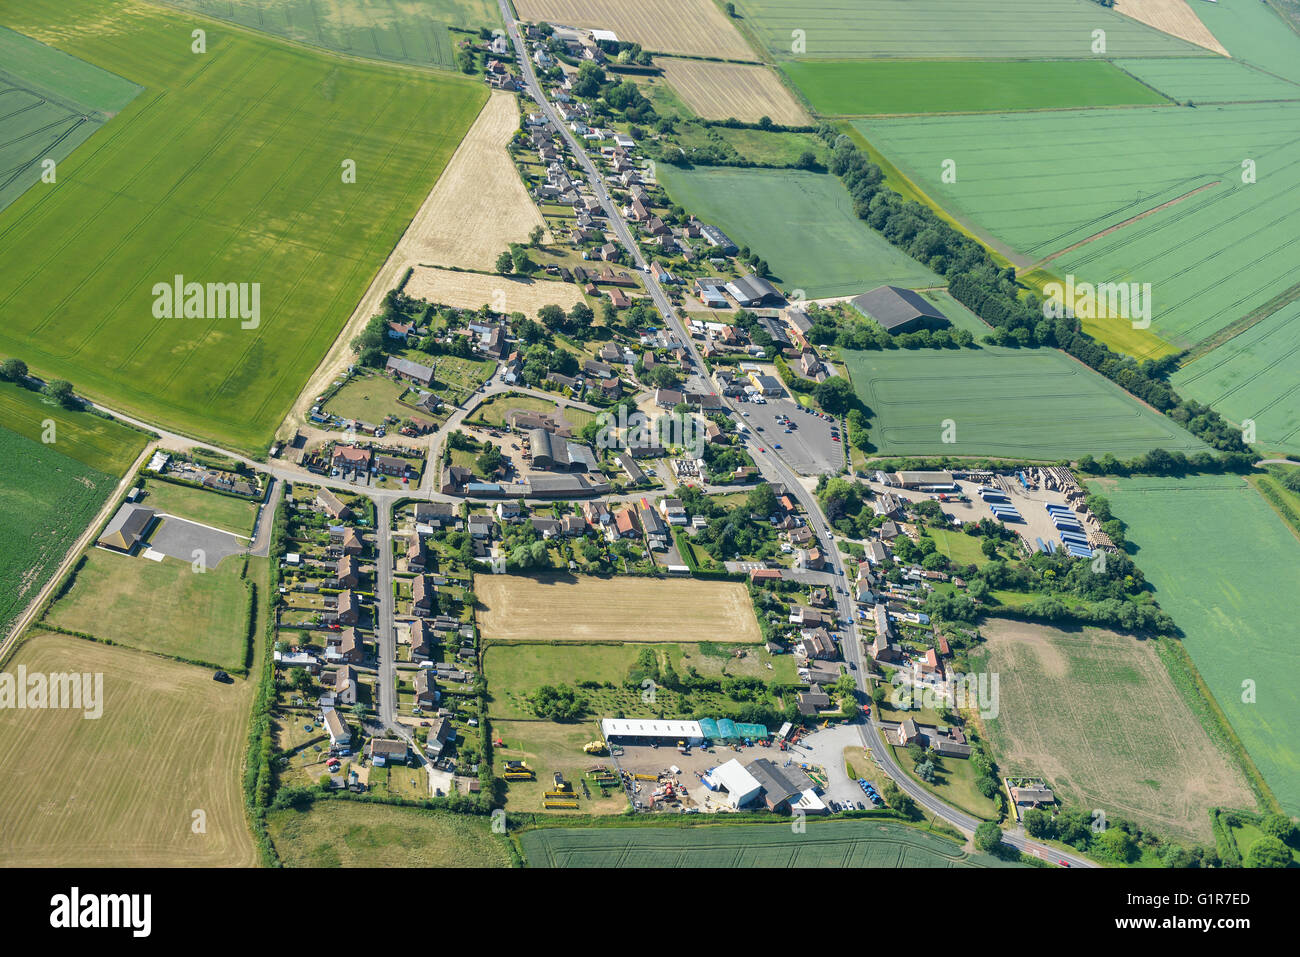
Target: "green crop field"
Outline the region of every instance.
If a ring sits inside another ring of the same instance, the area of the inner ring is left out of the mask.
[[[22,356],[40,374],[63,377],[96,398],[152,421],[247,449],[260,448],[269,438],[436,179],[486,98],[482,85],[448,75],[356,62],[214,24],[207,30],[207,53],[190,52],[191,16],[126,0],[34,0],[0,6],[0,21],[146,87],[88,146],[63,161],[55,187],[29,191],[0,215],[0,313],[0,352]],[[189,282],[259,284],[260,316],[257,328],[244,329],[239,318],[155,318],[155,285],[179,275]],[[356,161],[356,183],[342,183],[343,160]]]
[[[853,295],[887,283],[913,287],[941,284],[941,280],[925,267],[894,247],[853,214],[851,198],[838,179],[830,175],[801,171],[712,168],[685,169],[662,163],[657,166],[658,177],[676,203],[688,209],[703,220],[717,225],[740,246],[748,246],[769,263],[774,278],[787,293],[800,288],[811,298]]]
[[[1198,476],[1181,479],[1139,478],[1090,482],[1111,501],[1114,512],[1128,524],[1127,538],[1135,547],[1134,557],[1155,589],[1155,597],[1185,632],[1184,643],[1207,685],[1285,811],[1292,815],[1300,814],[1300,751],[1290,730],[1300,709],[1300,661],[1294,653],[1295,596],[1300,594],[1300,542],[1249,483],[1234,476]]]
[[[5,636],[16,618],[50,578],[79,534],[84,530],[117,484],[117,476],[93,469],[61,452],[58,445],[47,445],[0,426],[0,462],[4,462],[0,493],[0,540],[6,544],[0,551],[0,636]]]
[[[1075,275],[1078,281],[1151,283],[1152,331],[1181,347],[1205,339],[1293,284],[1292,268],[1300,241],[1292,225],[1300,214],[1300,102],[1181,108],[1144,108],[856,121],[858,129],[946,207],[1034,260],[1060,254],[1047,265],[1058,276]],[[941,182],[941,163],[955,162],[956,182]],[[1256,182],[1243,183],[1243,158],[1254,162]]]
[[[57,165],[142,91],[139,86],[13,31],[0,28],[0,212],[43,176],[42,160],[53,159]]]
[[[780,68],[803,93],[815,111],[822,114],[847,115],[990,111],[1157,104],[1166,102],[1165,98],[1106,61],[993,61],[803,60],[782,62]]]
[[[1180,394],[1209,404],[1235,424],[1249,418],[1255,422],[1257,443],[1261,449],[1300,453],[1300,379],[1294,374],[1300,355],[1300,302],[1293,302],[1214,350],[1175,372],[1170,380]]]
[[[528,866],[581,868],[690,867],[733,868],[765,867],[801,868],[906,867],[992,867],[1017,865],[984,855],[967,853],[955,841],[887,820],[854,820],[838,822],[808,822],[806,833],[794,834],[786,824],[718,825],[667,827],[540,828],[521,832],[516,839]]]
[[[1198,104],[1300,99],[1300,83],[1283,78],[1237,60],[1198,57],[1183,59],[1118,60],[1114,64],[1172,99]]]
[[[1015,349],[984,345],[977,350],[933,350],[843,351],[843,357],[856,391],[873,413],[871,439],[882,455],[999,455],[1046,459],[1110,452],[1125,458],[1157,447],[1190,452],[1207,447],[1171,420],[1140,404],[1115,384],[1055,349]],[[945,293],[926,294],[957,326],[981,335],[988,328]],[[942,442],[945,419],[955,422],[955,443]]]
[[[736,0],[742,22],[776,57],[845,58],[858,57],[939,58],[957,57],[993,59],[1020,56],[1084,59],[1093,58],[1093,30],[1105,30],[1107,56],[1211,55],[1209,51],[1163,33],[1088,0]],[[793,49],[795,30],[802,31],[807,49]]]
[[[1297,31],[1265,3],[1222,2],[1218,3],[1195,3],[1196,15],[1234,58],[1296,82],[1300,82],[1300,57],[1296,55]]]
[[[249,591],[241,575],[244,558],[231,556],[203,573],[196,573],[189,563],[167,558],[160,562],[91,548],[69,591],[51,607],[44,620],[50,625],[151,652],[233,669],[243,666],[249,623]],[[249,576],[265,578],[266,560],[250,559]]]
[[[277,853],[286,867],[333,867],[476,868],[509,866],[510,858],[504,839],[491,833],[487,818],[410,808],[358,803],[342,800],[320,800],[306,810],[277,810],[268,815],[268,827]]]
[[[48,423],[53,423],[52,444],[57,450],[95,470],[120,477],[127,471],[143,449],[148,437],[142,432],[113,420],[89,413],[70,410],[47,400],[38,393],[8,382],[0,382],[0,420],[6,428],[33,440],[42,441],[47,433]]]
[[[447,25],[468,29],[501,26],[496,5],[488,0],[422,0],[417,4],[407,0],[162,0],[170,5],[285,38],[357,56],[450,69],[455,67],[453,40]]]

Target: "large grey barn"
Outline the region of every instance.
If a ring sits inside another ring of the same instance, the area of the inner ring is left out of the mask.
[[[913,332],[925,328],[941,328],[951,324],[940,310],[915,291],[893,286],[885,285],[862,294],[852,299],[852,304],[860,311],[891,333]]]

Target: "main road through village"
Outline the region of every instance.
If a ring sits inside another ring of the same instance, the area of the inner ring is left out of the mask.
[[[388,731],[410,741],[413,729],[397,720],[396,691],[396,635],[392,589],[394,562],[391,529],[392,504],[398,499],[418,497],[436,501],[458,502],[464,500],[437,492],[442,441],[485,397],[512,390],[495,378],[454,412],[442,428],[428,439],[428,461],[419,489],[377,489],[316,474],[284,462],[260,462],[212,444],[198,441],[101,405],[94,407],[127,423],[157,434],[127,476],[155,449],[203,448],[268,474],[276,487],[269,491],[250,549],[266,555],[271,522],[283,483],[301,482],[367,496],[376,503],[376,631],[379,654],[379,719]],[[582,167],[614,233],[639,270],[652,299],[668,327],[688,350],[691,368],[687,389],[714,395],[716,387],[701,372],[705,367],[697,348],[656,278],[646,270],[647,264],[601,174],[546,97],[527,56],[525,45],[507,0],[497,0],[530,95],[559,132]],[[868,700],[861,653],[844,565],[826,519],[813,492],[813,481],[800,476],[775,452],[751,433],[745,437],[747,448],[766,481],[783,486],[803,507],[821,550],[831,560],[837,613],[845,625],[841,648],[846,661],[852,665],[861,700]],[[854,722],[864,748],[869,748],[879,765],[920,807],[970,836],[981,821],[945,803],[907,776],[892,759],[875,722],[859,716]],[[1,659],[17,636],[31,625],[37,613],[117,503],[118,495],[113,495],[70,550],[63,563],[22,614],[0,647]],[[1003,834],[1004,842],[1047,861],[1081,867],[1098,866],[1086,859],[1036,842],[1017,832]],[[741,414],[725,395],[721,400],[738,421]]]

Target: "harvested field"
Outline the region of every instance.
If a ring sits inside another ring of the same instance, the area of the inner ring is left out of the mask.
[[[583,576],[526,577],[506,575],[476,575],[474,588],[481,604],[477,619],[485,639],[564,641],[613,640],[631,642],[733,642],[756,643],[762,640],[745,586],[741,583],[625,577],[607,579]]]
[[[701,117],[714,120],[736,119],[746,122],[755,122],[766,116],[779,125],[798,126],[811,124],[812,120],[790,92],[784,87],[775,73],[766,66],[671,58],[660,58],[654,62],[663,69],[666,79],[685,103]]]
[[[357,803],[344,800],[318,800],[305,811],[289,809],[268,814],[268,826],[277,853],[286,867],[445,867],[476,868],[509,866],[509,855],[503,839],[490,833],[488,818],[411,808]]]
[[[256,862],[239,784],[252,687],[241,679],[230,685],[213,682],[209,671],[129,650],[61,635],[34,632],[4,666],[10,671],[22,663],[31,672],[103,673],[103,717],[88,721],[79,709],[0,710],[0,758],[6,771],[0,791],[0,866],[97,867],[251,866]],[[205,811],[206,833],[192,833],[194,810]]]
[[[465,272],[417,266],[405,289],[407,294],[416,298],[460,308],[476,309],[488,303],[497,312],[521,312],[533,318],[541,307],[550,304],[559,305],[567,311],[576,303],[584,301],[581,291],[575,284],[555,281],[522,279],[511,276]]]
[[[1118,12],[1155,28],[1166,34],[1179,38],[1225,56],[1231,55],[1214,36],[1188,4],[1187,0],[1114,0],[1114,9]]]
[[[809,822],[805,833],[793,834],[788,824],[755,825],[717,824],[689,827],[543,828],[524,831],[517,839],[529,867],[613,867],[814,868],[997,867],[1018,865],[981,854],[968,853],[950,839],[886,820]]]
[[[988,670],[1000,675],[1000,704],[997,718],[985,722],[1003,773],[1043,775],[1064,801],[1089,812],[1099,808],[1110,818],[1125,817],[1180,840],[1212,841],[1208,812],[1211,807],[1252,808],[1255,800],[1240,771],[1211,740],[1175,686],[1152,641],[1144,641],[1103,629],[1086,628],[1068,632],[1045,626],[993,618],[981,626],[988,643]]]
[[[526,243],[531,229],[545,224],[539,211],[528,194],[505,147],[520,124],[516,98],[510,93],[496,90],[489,99],[392,255],[405,257],[408,265],[417,263],[478,269],[491,269],[497,257],[512,242]]]
[[[608,29],[614,32],[620,40],[636,42],[649,51],[756,61],[755,54],[735,27],[711,0],[516,0],[515,6],[520,20],[548,22],[582,28]]]

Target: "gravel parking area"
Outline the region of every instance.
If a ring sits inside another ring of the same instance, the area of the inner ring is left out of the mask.
[[[165,555],[187,562],[193,562],[196,557],[195,552],[201,550],[206,567],[215,567],[226,557],[237,554],[245,550],[247,542],[227,532],[172,516],[165,516],[152,535],[148,544],[150,548]]]

